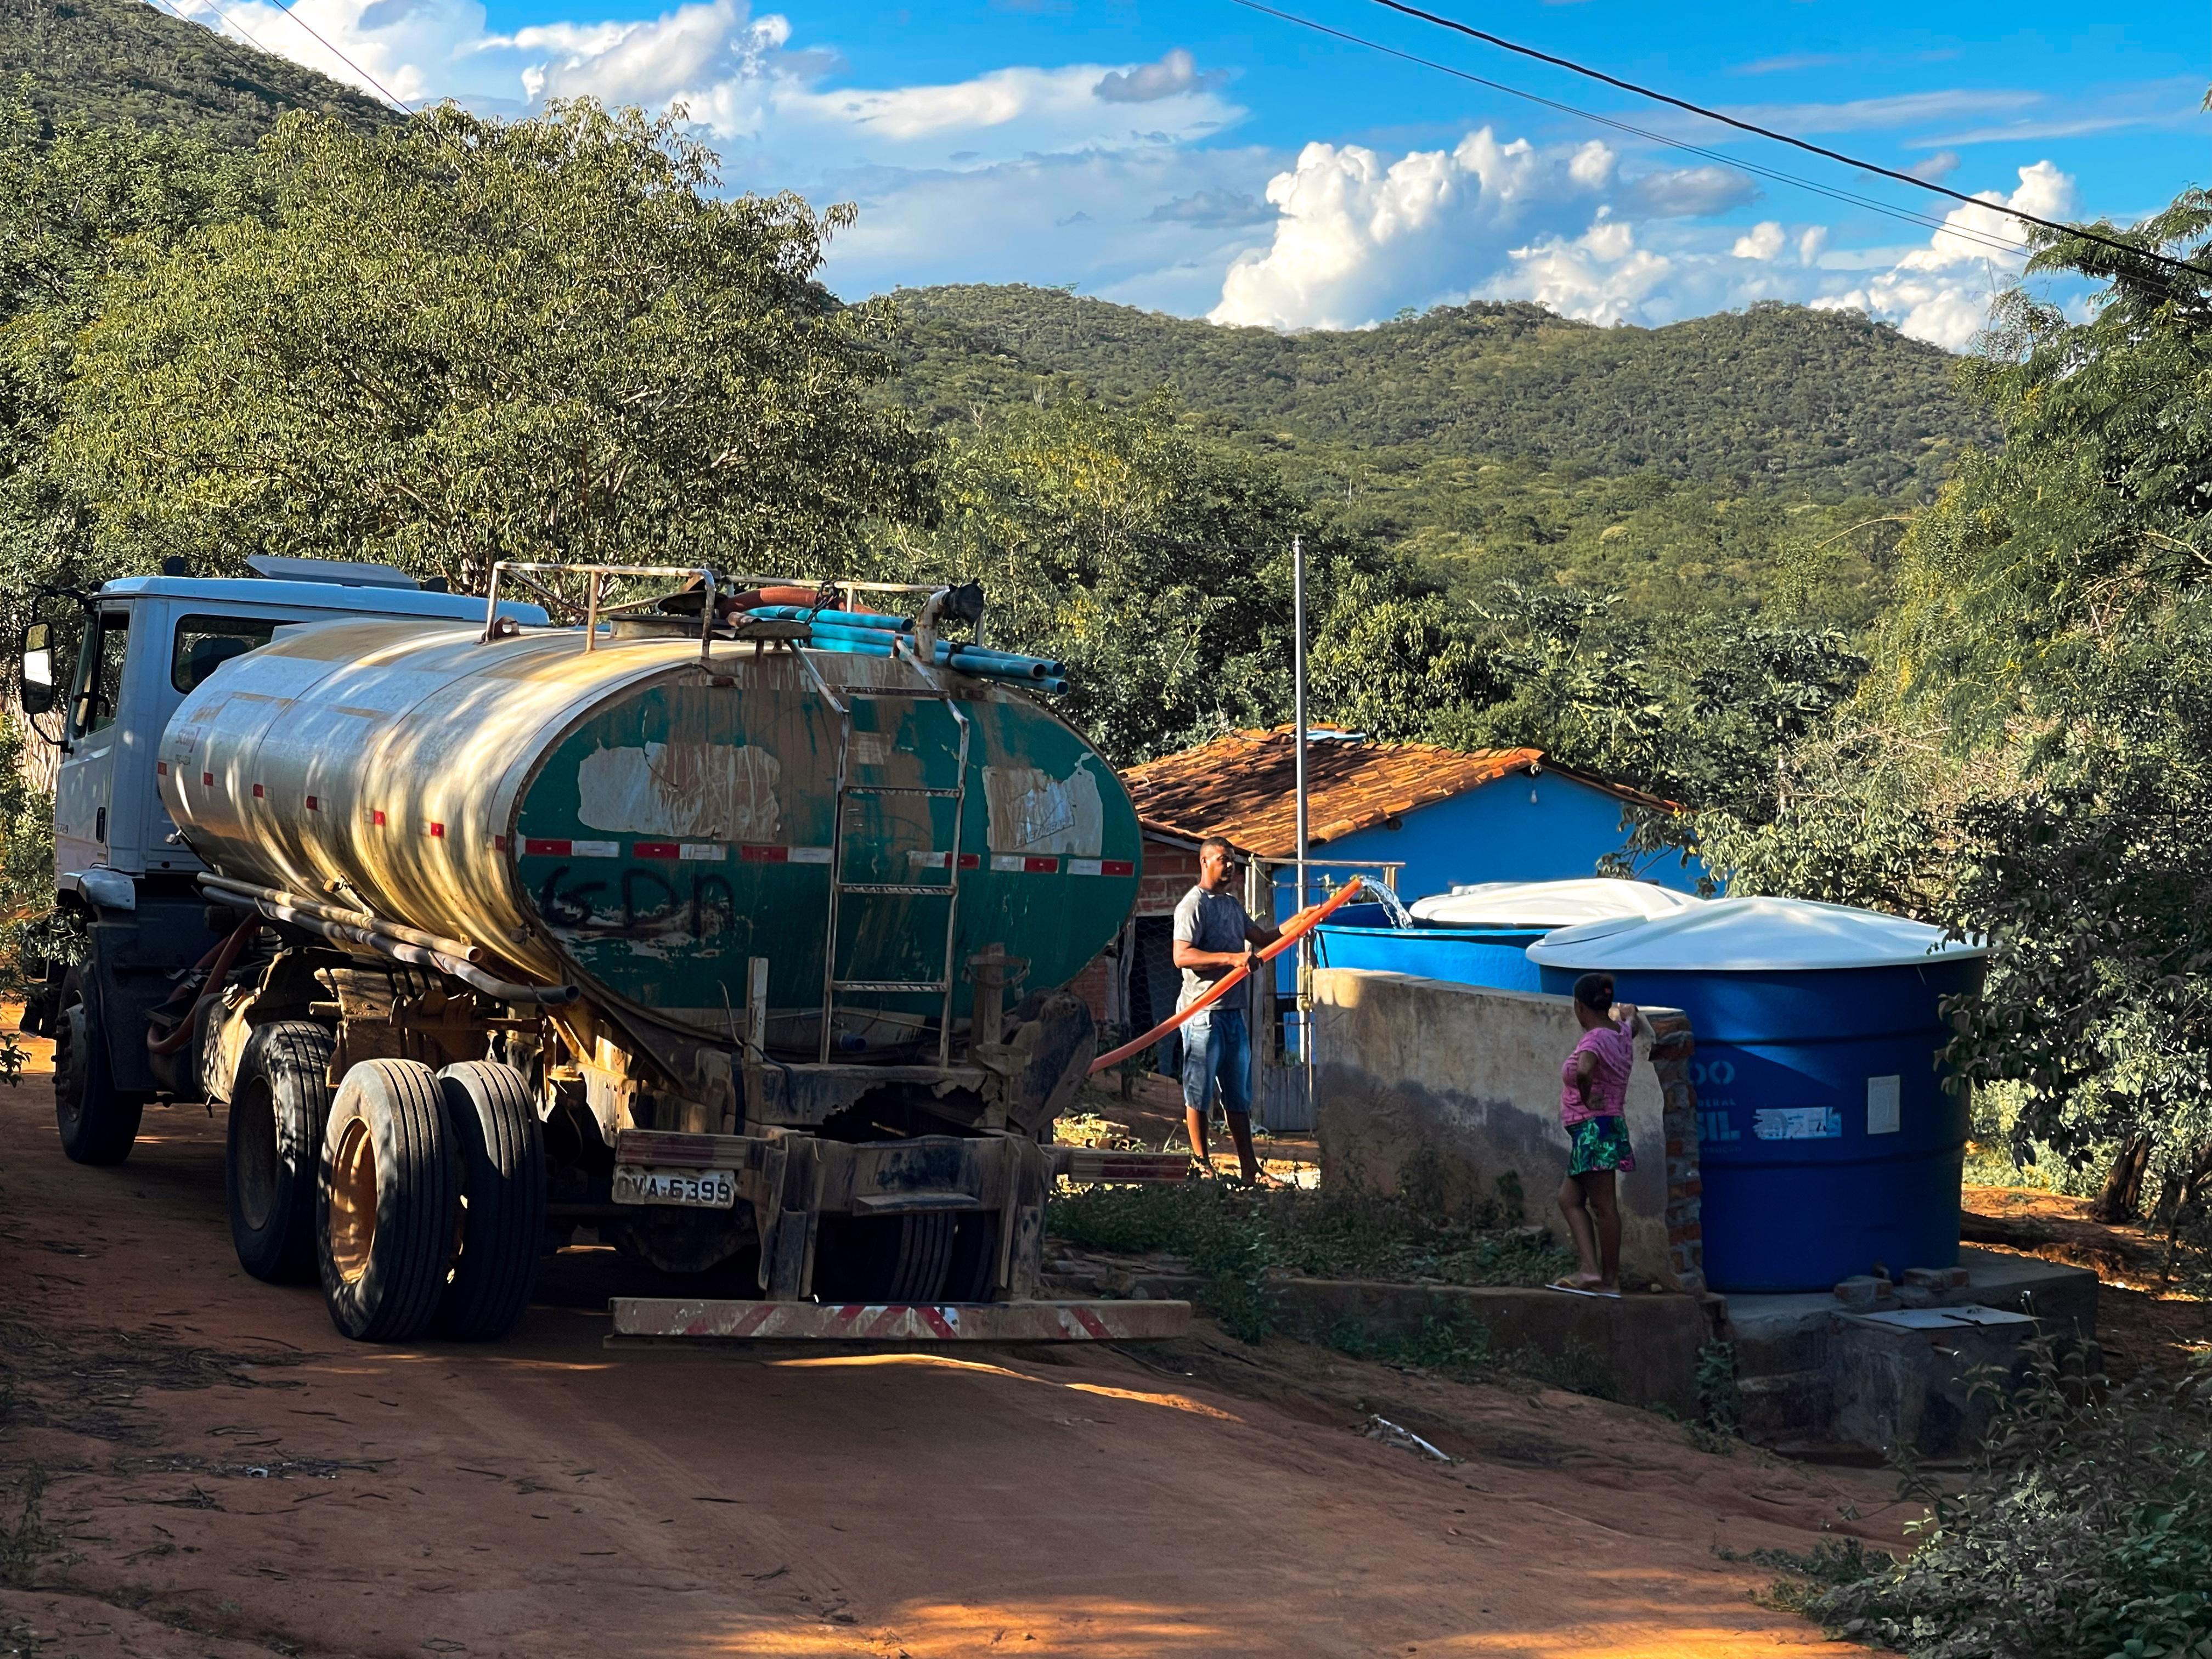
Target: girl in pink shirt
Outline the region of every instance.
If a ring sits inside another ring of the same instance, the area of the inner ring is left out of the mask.
[[[1583,975],[1574,986],[1575,1013],[1584,1035],[1562,1066],[1561,1117],[1571,1143],[1569,1171],[1557,1198],[1580,1256],[1580,1272],[1554,1282],[1552,1289],[1618,1298],[1620,1226],[1616,1193],[1616,1173],[1634,1171],[1635,1162],[1626,1125],[1626,1094],[1634,1060],[1633,1034],[1637,1009],[1613,1002],[1613,980],[1607,974]]]

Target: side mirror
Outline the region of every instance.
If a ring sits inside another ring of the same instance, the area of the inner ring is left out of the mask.
[[[54,669],[52,626],[43,623],[32,624],[24,630],[21,656],[20,703],[27,714],[45,714],[55,707],[58,695]]]

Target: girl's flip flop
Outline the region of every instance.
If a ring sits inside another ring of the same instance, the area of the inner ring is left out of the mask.
[[[1578,1285],[1565,1280],[1557,1280],[1550,1283],[1545,1287],[1550,1290],[1577,1296],[1594,1297],[1601,1297],[1607,1294],[1595,1288]],[[1617,1298],[1618,1293],[1614,1291],[1613,1296]]]

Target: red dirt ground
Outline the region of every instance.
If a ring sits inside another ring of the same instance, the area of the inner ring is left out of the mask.
[[[1662,1419],[1574,1395],[1445,1383],[1281,1342],[1251,1350],[1211,1331],[1139,1355],[1100,1351],[786,1360],[604,1349],[604,1297],[628,1272],[604,1250],[564,1252],[515,1339],[496,1347],[353,1346],[333,1333],[316,1291],[259,1285],[236,1267],[223,1215],[222,1120],[195,1107],[152,1110],[130,1164],[109,1171],[70,1165],[56,1145],[46,1081],[0,1092],[0,1656],[371,1656],[851,1655],[1484,1655],[1500,1659],[1856,1652],[1750,1599],[1771,1575],[1721,1559],[1716,1547],[1805,1549],[1830,1531],[1893,1541],[1900,1515],[1880,1478],[1695,1451]],[[1443,1467],[1353,1432],[1372,1410],[1408,1425],[1465,1460]],[[24,1482],[44,1477],[44,1494],[26,1517]]]
[[[2212,1347],[2212,1304],[2185,1297],[2163,1285],[2166,1243],[2140,1225],[2104,1224],[2089,1218],[2087,1200],[2033,1188],[1967,1186],[1964,1192],[1964,1237],[1972,1243],[2094,1269],[2100,1276],[2098,1334],[2106,1366],[2115,1377],[2127,1377],[2142,1370],[2177,1380]]]

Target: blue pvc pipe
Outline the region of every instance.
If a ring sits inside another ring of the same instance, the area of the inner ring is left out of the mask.
[[[912,619],[879,613],[865,613],[787,605],[770,605],[750,609],[746,614],[766,619],[810,621],[897,632],[910,632],[915,625]]]
[[[1042,674],[1042,664],[1031,670],[1018,670],[1003,662],[967,659],[964,653],[954,653],[940,641],[939,663],[959,672],[1055,694],[1066,691],[1066,678]],[[859,629],[817,629],[815,638],[807,642],[815,648],[842,653],[889,658],[894,650],[889,639]]]

